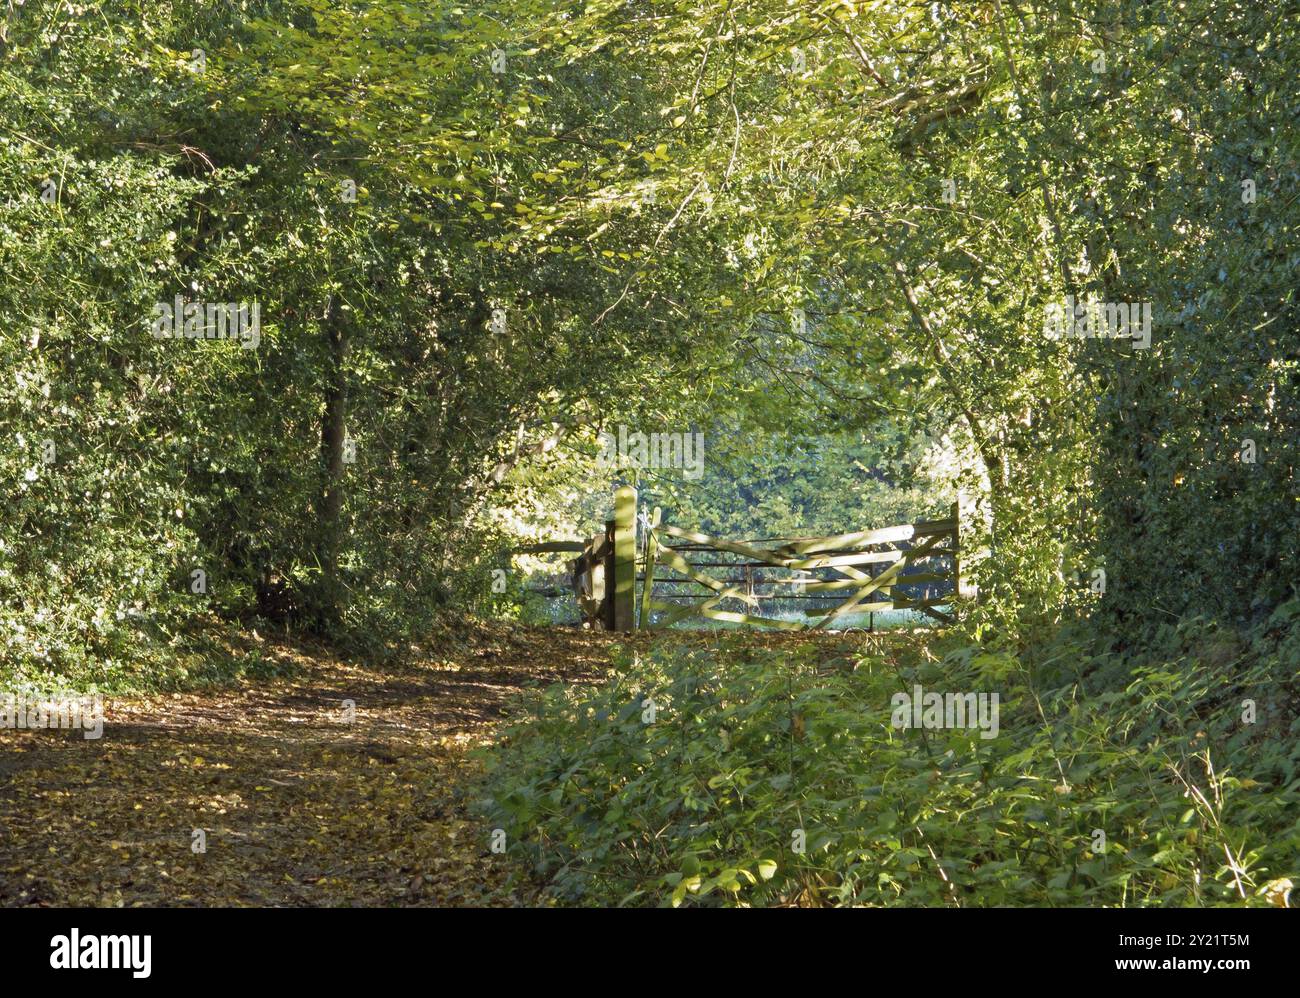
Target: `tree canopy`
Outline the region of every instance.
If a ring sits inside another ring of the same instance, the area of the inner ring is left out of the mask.
[[[169,642],[206,616],[290,615],[321,631],[386,643],[417,632],[440,607],[485,605],[506,523],[564,526],[576,495],[598,496],[612,480],[591,471],[598,433],[620,425],[704,432],[723,497],[665,484],[675,503],[736,528],[880,516],[956,489],[978,500],[980,613],[1016,625],[1055,620],[1090,598],[1075,580],[1103,567],[1109,587],[1092,612],[1127,625],[1201,609],[1248,624],[1286,598],[1297,576],[1296,421],[1297,30],[1286,6],[1200,0],[1176,4],[792,2],[409,3],[385,0],[165,4],[29,2],[9,7],[0,34],[0,234],[4,521],[0,529],[0,596],[8,649],[37,669]],[[152,336],[153,307],[176,300],[258,304],[259,343]],[[1140,336],[1084,335],[1088,301],[1131,309]],[[942,440],[959,458],[929,491],[905,492],[924,447]],[[1051,316],[1079,303],[1079,326],[1052,328]]]

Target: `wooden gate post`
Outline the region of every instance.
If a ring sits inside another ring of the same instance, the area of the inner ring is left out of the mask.
[[[612,630],[620,632],[631,631],[635,628],[636,525],[637,491],[631,486],[623,486],[616,490],[614,500],[615,509],[613,554],[614,564],[612,594],[613,611]]]
[[[599,612],[600,626],[603,631],[614,631],[614,592],[615,550],[614,546],[615,530],[615,521],[610,519],[605,522],[605,529],[600,539],[599,549],[601,554],[602,577],[604,581]]]
[[[658,548],[656,529],[660,524],[661,508],[656,505],[651,515],[645,548],[642,595],[639,627],[647,631],[650,627],[652,612],[651,605]]]
[[[606,629],[608,625],[607,600],[607,586],[608,538],[606,533],[589,538],[583,542],[583,547],[578,559],[571,563],[573,572],[572,581],[584,627]]]

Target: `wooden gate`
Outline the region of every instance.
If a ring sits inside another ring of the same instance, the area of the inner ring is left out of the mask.
[[[894,609],[916,610],[948,624],[953,618],[936,607],[950,603],[958,591],[960,546],[959,507],[954,503],[948,518],[823,537],[777,538],[731,542],[693,530],[659,523],[660,510],[654,510],[645,548],[640,627],[649,627],[653,610],[667,613],[655,626],[662,627],[693,617],[795,630],[841,622],[848,614]],[[817,618],[814,624],[778,620],[722,607],[729,600],[753,609],[767,600],[833,600],[843,596],[838,604],[805,611],[803,616]],[[654,599],[655,582],[690,583],[707,591],[675,595],[702,601],[686,606]],[[784,594],[777,591],[784,586],[798,591]],[[721,578],[707,569],[723,569]],[[921,587],[921,595],[903,591]],[[657,576],[659,570],[676,573]]]
[[[828,536],[731,541],[662,522],[658,507],[644,521],[644,546],[637,554],[637,490],[626,485],[614,493],[614,514],[600,533],[581,541],[548,542],[516,552],[573,551],[579,556],[570,563],[571,583],[585,627],[622,632],[649,628],[656,611],[664,615],[653,626],[666,627],[682,620],[697,618],[794,630],[843,622],[849,614],[901,609],[918,611],[948,624],[953,618],[936,608],[950,604],[959,589],[960,528],[958,503],[947,518]],[[814,624],[775,619],[744,611],[756,609],[766,600],[811,600],[823,605],[803,612]],[[656,583],[665,597],[692,600],[686,605],[655,597]],[[636,584],[640,580],[639,616]],[[678,591],[683,584],[693,591]]]

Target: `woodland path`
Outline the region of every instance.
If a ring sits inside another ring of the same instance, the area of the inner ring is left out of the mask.
[[[0,730],[0,906],[320,906],[522,905],[538,902],[535,886],[520,881],[488,847],[488,833],[470,812],[477,764],[471,751],[488,741],[511,696],[533,684],[594,681],[608,663],[612,639],[568,629],[512,630],[504,627],[470,632],[439,653],[401,666],[360,666],[319,649],[267,641],[264,654],[285,664],[293,678],[137,698],[105,698],[103,738],[87,741],[80,731]],[[192,851],[193,829],[206,829],[206,853]],[[345,721],[345,699],[356,703],[352,723]]]

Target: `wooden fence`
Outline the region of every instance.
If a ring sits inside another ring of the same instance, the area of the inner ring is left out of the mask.
[[[637,550],[637,490],[625,486],[614,493],[614,516],[600,533],[581,542],[553,542],[521,551],[575,551],[579,555],[571,564],[571,582],[585,626],[618,632],[649,628],[656,612],[663,615],[652,624],[657,628],[694,618],[795,630],[843,622],[849,614],[890,610],[915,610],[948,624],[953,618],[937,607],[950,604],[960,587],[960,509],[954,502],[949,517],[822,537],[801,537],[735,541],[717,538],[696,530],[660,523],[661,511],[656,508],[645,524],[645,542],[640,556]],[[813,600],[823,605],[802,613],[815,621],[812,625],[749,613],[765,601]],[[656,599],[656,584],[666,598]],[[641,583],[638,618],[637,581]],[[692,600],[682,605],[670,599]]]

